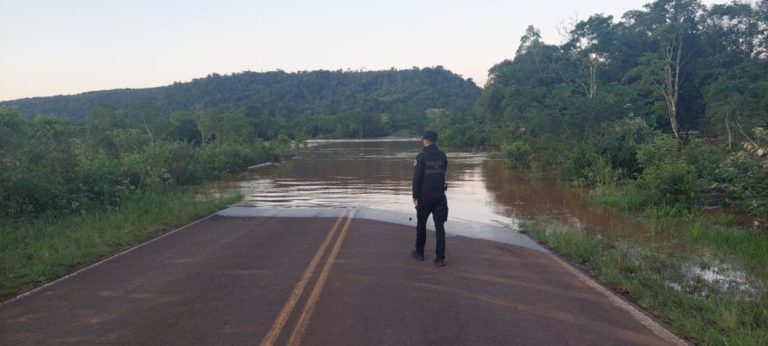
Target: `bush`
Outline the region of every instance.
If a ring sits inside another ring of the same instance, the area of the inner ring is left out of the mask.
[[[228,173],[239,172],[254,164],[270,161],[278,158],[270,147],[262,143],[249,146],[241,144],[210,144],[199,147],[183,142],[158,142],[149,146],[142,152],[125,155],[123,158],[124,172],[126,179],[139,182],[135,186],[154,186],[167,184],[186,185],[198,183],[206,179],[216,178]]]
[[[73,192],[77,197],[83,208],[94,207],[108,205],[116,205],[124,194],[129,190],[130,186],[129,180],[123,177],[121,163],[119,160],[110,159],[103,153],[79,158],[77,166],[77,173],[79,184],[77,184],[77,189]]]
[[[650,204],[649,195],[640,189],[635,181],[624,181],[611,184],[601,185],[596,188],[592,194],[592,198],[595,202],[613,207],[626,211],[632,211],[644,208]]]
[[[684,147],[681,153],[682,159],[694,168],[698,177],[702,179],[702,186],[710,186],[717,178],[718,170],[723,164],[726,158],[726,153],[724,145],[707,143],[702,139],[694,138]]]
[[[196,163],[197,169],[201,174],[203,179],[219,177],[228,173],[232,173],[245,170],[249,166],[253,164],[271,160],[271,157],[264,157],[261,153],[243,145],[222,144],[220,145],[207,145],[201,149]]]
[[[649,204],[680,204],[691,207],[694,203],[696,195],[704,186],[695,166],[686,160],[685,150],[681,151],[676,139],[668,135],[659,135],[650,143],[641,146],[638,152],[638,161],[643,170],[640,180],[640,184],[643,191],[648,194]],[[695,159],[700,154],[707,151],[705,147],[696,145],[689,153],[691,158]],[[709,161],[697,162],[705,168]]]
[[[762,160],[746,151],[740,151],[730,154],[725,163],[718,171],[719,182],[717,186],[724,189],[727,193],[727,201],[731,204],[737,206],[746,210],[752,214],[764,219],[768,219],[768,168],[763,164]]]
[[[48,213],[59,214],[82,213],[89,209],[117,206],[131,191],[139,188],[196,184],[204,180],[243,170],[252,165],[276,159],[291,151],[291,139],[281,135],[270,146],[259,139],[247,136],[247,129],[241,132],[235,130],[241,123],[224,121],[232,129],[225,131],[233,141],[222,142],[214,139],[209,144],[201,144],[199,140],[189,141],[174,140],[174,131],[163,132],[163,124],[132,123],[120,112],[99,113],[86,123],[77,123],[53,117],[22,118],[16,111],[0,108],[0,216],[20,219]],[[187,118],[196,129],[195,119]]]
[[[624,178],[635,178],[640,169],[637,159],[637,152],[640,147],[650,141],[653,137],[653,132],[642,118],[637,117],[633,117],[618,121],[603,124],[602,129],[602,135],[593,141],[598,153],[610,163],[613,170],[616,171],[618,176]]]
[[[0,216],[20,217],[26,214],[40,212],[49,209],[59,209],[68,210],[78,205],[76,197],[72,195],[78,185],[76,173],[77,160],[70,137],[74,132],[72,123],[58,119],[39,117],[32,120],[21,118],[15,111],[0,109]]]
[[[531,156],[531,149],[529,145],[521,141],[517,141],[512,144],[503,146],[502,150],[504,159],[509,166],[517,168],[526,168],[530,166]]]
[[[675,161],[663,161],[649,167],[645,168],[641,180],[641,184],[646,190],[650,194],[651,198],[659,203],[679,203],[687,205],[692,205],[695,200],[696,193],[701,189],[700,181],[697,176],[694,168],[686,162],[681,160]]]
[[[613,172],[610,165],[606,159],[595,153],[593,149],[583,145],[577,147],[572,151],[568,153],[565,161],[561,164],[559,173],[562,180],[571,182],[577,186],[592,186],[596,185],[607,184],[613,181]]]
[[[728,193],[728,198],[731,203],[743,208],[752,214],[764,219],[768,219],[768,132],[763,128],[753,128],[754,138],[744,142],[741,149],[729,155],[725,163],[718,172],[719,182],[719,187],[724,188]]]
[[[676,139],[669,135],[659,135],[654,138],[652,142],[643,145],[638,149],[637,158],[640,165],[643,169],[659,165],[667,161],[676,161],[680,160],[679,149],[679,145]]]
[[[139,177],[139,182],[138,186],[154,186],[166,184],[184,184],[196,182],[196,177],[200,174],[190,169],[195,159],[196,151],[192,145],[182,142],[156,142],[149,146],[141,152],[124,155],[122,159],[126,176],[135,175]]]

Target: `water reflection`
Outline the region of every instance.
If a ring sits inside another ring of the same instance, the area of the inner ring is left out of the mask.
[[[639,221],[620,211],[611,208],[593,205],[588,200],[588,192],[584,190],[562,188],[554,179],[539,179],[531,178],[527,172],[505,168],[503,162],[499,160],[489,160],[482,163],[486,189],[493,195],[493,199],[505,215],[514,215],[518,217],[530,219],[545,215],[587,231],[605,233],[620,233],[638,235],[646,234],[647,227]]]
[[[327,143],[315,142],[308,148],[301,149],[294,158],[279,165],[262,167],[210,185],[210,191],[224,192],[236,189],[246,197],[239,205],[267,208],[324,207],[362,207],[405,212],[413,212],[410,195],[413,160],[421,149],[419,140],[404,141],[335,141]],[[505,168],[502,161],[487,158],[484,154],[449,151],[448,195],[451,218],[504,225],[515,228],[519,218],[532,218],[541,215],[548,215],[578,226],[593,229],[612,229],[633,232],[643,227],[640,223],[618,212],[589,205],[584,194],[574,190],[564,189],[552,180],[538,180],[529,178],[527,174]]]
[[[414,159],[421,149],[419,140],[408,141],[342,142],[314,143],[309,147],[300,150],[294,158],[278,165],[261,167],[209,185],[208,192],[216,194],[238,190],[245,198],[239,205],[263,208],[358,207],[414,213],[411,201],[411,176]],[[451,220],[459,219],[499,225],[515,229],[519,220],[546,216],[577,227],[582,230],[608,237],[619,235],[674,246],[669,235],[653,231],[641,222],[620,211],[590,204],[585,191],[563,188],[553,179],[533,179],[526,172],[507,169],[502,161],[488,158],[482,154],[449,151],[448,181],[449,188],[447,192],[450,211],[448,227],[450,232]],[[719,276],[707,275],[689,270],[690,276],[710,282],[711,278],[722,281]],[[731,268],[723,267],[716,272],[744,276]],[[750,287],[732,280],[735,286],[742,290]],[[688,284],[684,280],[672,287],[681,287]]]
[[[209,190],[219,192],[237,190],[246,197],[239,205],[267,208],[318,207],[362,207],[407,212],[413,212],[411,201],[411,176],[414,159],[421,149],[419,141],[333,142],[301,149],[294,158],[279,165],[263,167],[209,185]],[[485,187],[482,168],[485,158],[484,154],[462,153],[449,153],[449,167],[447,179],[450,185],[448,195],[452,218],[514,225],[514,219],[499,213]]]

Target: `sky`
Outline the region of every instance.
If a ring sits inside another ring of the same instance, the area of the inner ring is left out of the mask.
[[[178,1],[174,0],[58,0],[0,0],[0,101],[27,97],[73,94],[95,90],[152,87],[187,81],[214,73],[225,74],[244,71],[301,70],[366,70],[442,66],[483,86],[487,79],[487,72],[494,64],[513,57],[526,26],[533,25],[541,30],[544,42],[562,43],[557,27],[601,13],[619,18],[626,11],[640,8],[649,0],[542,0],[538,1],[452,0],[323,1],[261,0]],[[726,0],[705,0],[705,4],[722,3]]]

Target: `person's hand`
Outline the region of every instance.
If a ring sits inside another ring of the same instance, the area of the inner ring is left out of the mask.
[[[415,208],[418,208],[418,200],[417,198],[413,198],[413,203]]]

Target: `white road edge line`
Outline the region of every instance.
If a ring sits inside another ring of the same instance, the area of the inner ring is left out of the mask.
[[[660,337],[677,345],[690,345],[688,343],[662,325],[649,317],[632,304],[628,303],[622,298],[618,297],[614,292],[609,290],[599,283],[593,278],[586,275],[556,255],[551,256],[570,272],[577,276],[578,279],[599,292],[608,297],[613,304],[630,313],[638,321]],[[156,237],[78,270],[48,283],[25,292],[5,301],[0,302],[0,307],[19,300],[88,270],[99,265],[131,252],[137,249],[173,234],[217,215],[219,210],[207,216]]]
[[[187,224],[139,244],[106,258],[82,268],[72,273],[66,275],[55,280],[20,294],[6,301],[0,302],[0,307],[11,303],[33,294],[67,279],[75,276],[92,268],[133,251],[144,246],[171,235],[186,228],[208,219],[218,214],[220,210],[207,216]]]
[[[577,276],[578,279],[607,297],[612,304],[630,313],[635,319],[648,328],[659,337],[675,345],[690,345],[690,344],[672,332],[666,327],[651,318],[634,305],[626,301],[615,293],[604,286],[593,278],[585,274],[566,261],[556,255],[551,255],[558,263],[567,268],[567,270]]]

